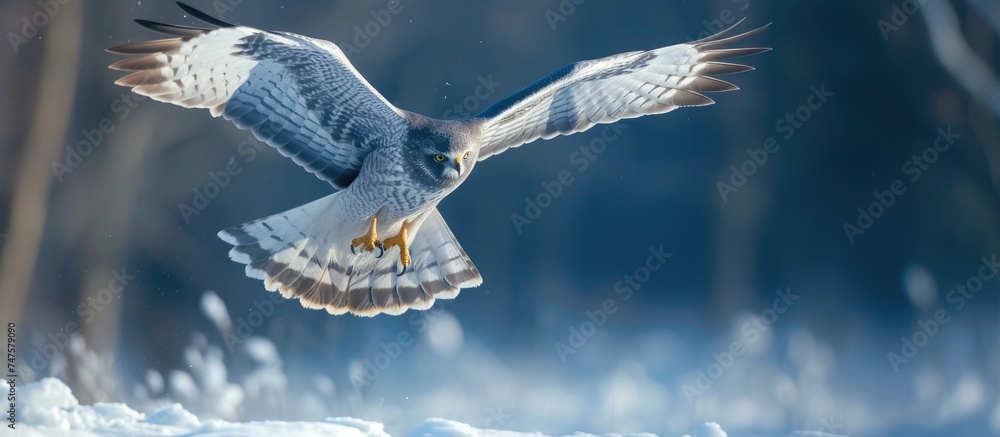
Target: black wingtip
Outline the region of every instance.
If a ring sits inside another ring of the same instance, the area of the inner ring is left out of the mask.
[[[719,45],[751,37],[762,32],[771,26],[773,22],[768,23],[755,29],[742,33],[726,37],[725,36],[744,22],[747,18],[743,18],[738,21],[729,27],[715,34],[697,41],[693,41],[692,44],[701,47],[705,47]]]
[[[198,19],[207,23],[221,27],[235,27],[235,25],[221,20],[199,10],[178,0],[176,4],[187,13]]]
[[[211,30],[209,29],[188,26],[167,24],[143,19],[135,19],[134,21],[139,25],[150,30],[163,34],[190,38],[199,36]]]

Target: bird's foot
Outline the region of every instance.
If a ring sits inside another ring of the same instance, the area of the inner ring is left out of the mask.
[[[408,244],[408,224],[405,221],[399,232],[396,236],[389,238],[385,240],[385,251],[395,246],[400,247],[400,261],[403,266],[403,270],[398,276],[405,274],[408,267],[411,263],[411,259]]]
[[[351,243],[351,251],[356,255],[355,248],[359,248],[362,253],[370,251],[374,252],[376,248],[380,250],[379,254],[375,257],[381,257],[386,249],[382,242],[379,241],[376,230],[377,224],[377,218],[373,217],[370,224],[369,231],[363,236],[353,239]]]

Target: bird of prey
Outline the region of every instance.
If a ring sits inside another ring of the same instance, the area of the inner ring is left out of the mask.
[[[183,10],[212,27],[201,28],[136,20],[140,25],[173,38],[110,47],[109,52],[133,56],[113,64],[109,68],[132,72],[115,82],[151,99],[190,108],[205,108],[245,129],[332,186],[332,194],[299,207],[221,231],[218,237],[234,246],[228,255],[245,266],[247,276],[263,280],[266,289],[300,301],[304,307],[367,316],[404,313],[407,309],[427,309],[439,298],[454,298],[461,289],[481,285],[482,277],[439,213],[436,205],[466,180],[478,162],[523,144],[584,131],[598,124],[715,103],[702,93],[737,90],[737,86],[711,76],[750,71],[753,67],[720,61],[765,52],[768,48],[727,48],[728,44],[756,34],[768,26],[727,37],[738,24],[708,38],[647,51],[636,51],[567,65],[535,83],[499,101],[475,116],[454,120],[438,120],[394,107],[361,76],[338,46],[330,42],[286,32],[263,30],[225,22],[178,2]]]

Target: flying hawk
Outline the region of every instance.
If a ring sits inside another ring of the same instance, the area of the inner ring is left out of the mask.
[[[109,68],[132,72],[115,82],[153,99],[189,108],[208,108],[213,116],[231,120],[332,186],[334,193],[306,205],[220,231],[219,237],[233,246],[229,257],[245,266],[247,276],[263,280],[266,289],[299,300],[307,308],[322,308],[332,314],[352,313],[365,316],[430,308],[436,298],[453,299],[461,289],[481,285],[482,277],[435,207],[465,180],[479,161],[535,140],[584,131],[595,125],[715,102],[701,93],[737,90],[736,85],[710,76],[750,71],[752,67],[719,61],[764,52],[768,48],[724,48],[731,43],[759,33],[768,26],[726,37],[735,26],[704,39],[648,51],[638,51],[570,64],[471,117],[445,122],[394,107],[359,74],[336,44],[291,33],[264,30],[227,23],[179,2],[182,10],[214,27],[200,28],[137,20],[138,24],[173,38],[119,46],[107,51],[134,57],[112,64]]]

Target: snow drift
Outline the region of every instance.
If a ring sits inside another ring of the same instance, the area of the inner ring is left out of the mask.
[[[175,403],[147,414],[140,413],[123,404],[113,403],[99,403],[92,405],[80,405],[68,386],[56,378],[45,378],[40,381],[17,388],[16,408],[17,422],[14,435],[37,437],[86,436],[258,436],[272,437],[277,435],[331,437],[389,437],[382,424],[351,418],[331,418],[321,422],[293,422],[271,421],[236,423],[219,420],[202,420]],[[478,429],[466,424],[442,419],[429,419],[406,435],[413,437],[519,437],[523,436],[544,437],[539,433],[523,433],[508,431]],[[721,426],[715,423],[705,423],[687,437],[727,437]],[[823,433],[794,433],[788,437],[831,436]],[[7,381],[0,379],[0,389],[7,393],[9,387]],[[637,437],[653,436],[653,434],[631,434]],[[585,437],[591,434],[577,434],[573,437]]]

